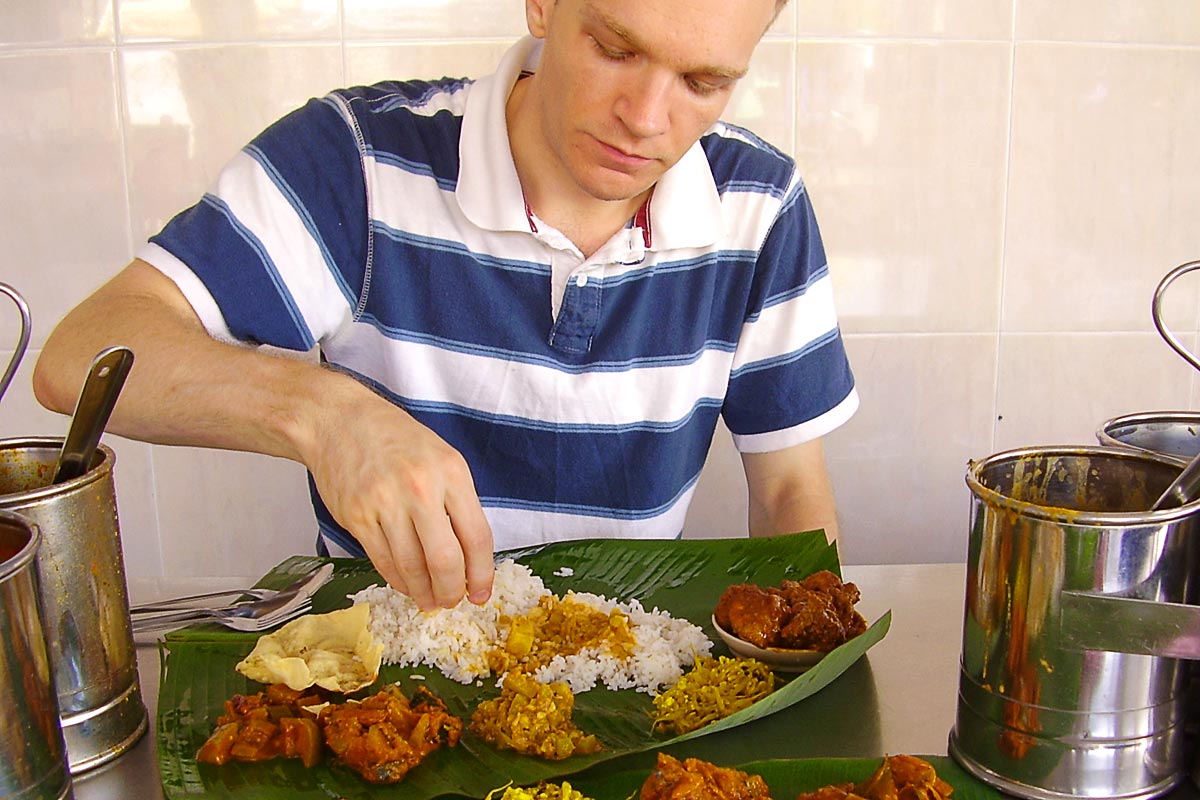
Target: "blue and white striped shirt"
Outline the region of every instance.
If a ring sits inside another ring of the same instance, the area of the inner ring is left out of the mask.
[[[306,351],[319,346],[324,360],[362,379],[464,454],[499,549],[580,537],[664,538],[678,536],[720,413],[742,452],[774,451],[820,437],[850,418],[858,403],[835,312],[824,250],[803,183],[790,159],[743,129],[718,123],[659,181],[648,208],[588,259],[557,231],[526,212],[503,121],[505,100],[520,71],[536,63],[536,46],[528,38],[509,51],[496,74],[475,81],[391,82],[334,92],[276,122],[236,156],[199,203],[177,216],[138,254],[176,281],[211,334],[222,339]],[[336,523],[313,492],[319,527],[332,551],[362,555],[358,544]]]

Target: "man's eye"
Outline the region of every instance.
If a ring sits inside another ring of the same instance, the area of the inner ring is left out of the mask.
[[[625,51],[615,50],[604,45],[593,37],[591,40],[594,46],[601,55],[603,57],[609,60],[616,61],[624,61],[631,57],[631,53]]]
[[[724,88],[728,84],[715,84],[705,81],[693,78],[686,78],[686,83],[690,91],[699,96],[705,96],[713,94]]]

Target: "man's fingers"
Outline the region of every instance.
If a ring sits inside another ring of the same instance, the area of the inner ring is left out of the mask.
[[[410,597],[423,611],[436,607],[436,601],[419,539],[412,525],[405,518],[404,521],[381,524],[360,539],[369,557],[389,585]]]
[[[438,606],[449,608],[458,604],[466,592],[466,585],[463,548],[455,534],[454,528],[449,517],[440,511],[414,515],[415,530],[424,556],[433,596]]]
[[[482,604],[490,598],[494,580],[493,536],[481,505],[473,492],[468,496],[447,496],[447,512],[464,556],[464,562],[467,596],[472,603]]]

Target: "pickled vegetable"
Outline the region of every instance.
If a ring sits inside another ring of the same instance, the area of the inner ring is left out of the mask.
[[[535,787],[526,788],[507,786],[494,790],[487,795],[485,800],[592,800],[573,788],[568,781],[561,784],[549,783],[542,783]],[[502,790],[503,794],[496,794]]]
[[[775,687],[774,674],[767,665],[754,659],[738,659],[722,656],[698,658],[692,669],[672,687],[654,698],[653,731],[669,730],[679,734],[691,732],[748,707],[771,693]]]

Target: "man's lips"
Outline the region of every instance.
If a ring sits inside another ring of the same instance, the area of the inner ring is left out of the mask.
[[[618,147],[609,144],[596,138],[603,159],[610,161],[614,165],[628,169],[641,167],[653,161],[654,159],[628,152]]]

